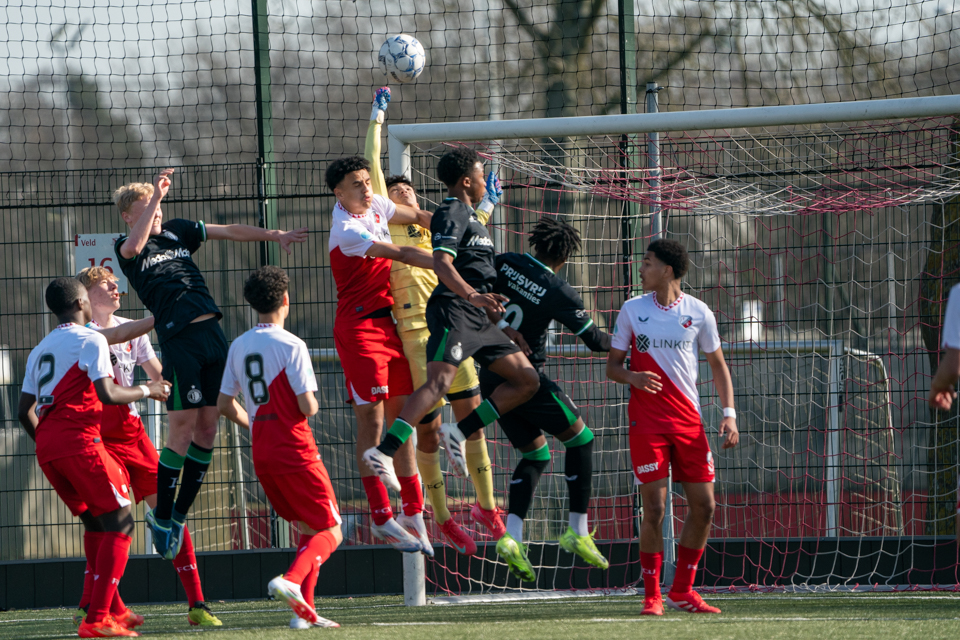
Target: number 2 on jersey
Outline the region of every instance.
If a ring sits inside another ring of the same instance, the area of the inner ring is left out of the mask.
[[[40,372],[43,372],[44,365],[50,365],[46,373],[41,373],[37,386],[38,398],[37,403],[38,407],[41,405],[52,404],[54,399],[52,395],[42,395],[42,388],[53,379],[55,368],[55,358],[53,354],[47,353],[41,355],[38,362],[38,368]]]
[[[247,356],[244,361],[245,371],[248,378],[248,390],[251,398],[256,405],[262,405],[268,403],[270,399],[269,392],[264,376],[264,366],[262,354],[254,353]]]

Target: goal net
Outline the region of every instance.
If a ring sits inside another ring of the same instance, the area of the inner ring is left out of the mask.
[[[499,251],[527,251],[526,234],[542,215],[556,215],[578,228],[585,244],[561,273],[580,293],[598,326],[610,331],[623,300],[639,293],[638,264],[651,237],[651,221],[687,247],[692,263],[682,288],[715,311],[734,383],[741,441],[733,450],[719,450],[717,432],[721,414],[708,366],[701,364],[700,400],[717,470],[717,513],[698,583],[706,588],[888,588],[958,582],[952,545],[958,446],[956,413],[933,415],[925,403],[947,291],[960,277],[960,184],[957,168],[958,123],[947,114],[960,112],[956,97],[802,107],[439,125],[395,125],[390,128],[391,170],[409,172],[427,200],[437,204],[444,194],[435,177],[436,159],[453,145],[474,146],[498,170],[506,192],[490,226]],[[605,358],[588,352],[560,326],[551,335],[547,371],[580,406],[596,437],[594,496],[589,516],[599,547],[612,563],[608,572],[590,568],[561,550],[556,542],[566,526],[568,504],[563,474],[563,447],[551,440],[553,457],[524,527],[538,583],[526,584],[509,575],[490,543],[470,560],[448,550],[426,565],[427,592],[450,595],[631,588],[641,584],[636,540],[640,505],[630,469],[625,388],[604,379]],[[510,477],[519,457],[497,428],[488,430],[500,504],[505,507]],[[450,510],[481,542],[494,543],[468,516],[474,497],[471,485],[449,478],[448,490],[458,505]],[[673,485],[666,526],[667,562],[687,511],[681,487]]]

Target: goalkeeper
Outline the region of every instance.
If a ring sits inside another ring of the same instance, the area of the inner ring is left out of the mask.
[[[439,281],[433,271],[394,261],[390,275],[391,292],[394,298],[393,313],[406,358],[409,362],[415,389],[426,383],[426,346],[429,335],[425,317],[426,303]],[[417,426],[417,464],[434,511],[434,517],[447,542],[462,554],[475,555],[477,544],[452,517],[448,509],[444,482],[439,459],[440,408],[446,403],[442,400]],[[416,192],[408,178],[396,174],[385,179],[380,164],[381,127],[390,98],[390,89],[382,86],[376,93],[367,134],[364,155],[371,165],[371,180],[374,193],[388,198],[395,203],[419,209]],[[469,437],[465,445],[467,464],[478,497],[470,515],[489,530],[494,540],[499,540],[506,532],[494,498],[491,464],[484,435],[481,430]],[[472,413],[481,402],[480,389],[473,358],[466,358],[459,366],[447,397],[458,421]],[[429,544],[421,513],[412,511],[424,501],[408,499],[407,492],[420,491],[418,478],[399,477],[405,513],[396,520],[425,543]],[[390,224],[391,241],[398,246],[413,245],[432,252],[430,231],[415,224],[403,225]],[[478,220],[485,225],[502,192],[492,171],[487,178],[487,192],[475,211]]]

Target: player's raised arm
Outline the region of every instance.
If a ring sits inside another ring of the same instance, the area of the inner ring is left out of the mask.
[[[154,326],[154,317],[150,316],[136,321],[122,323],[114,327],[99,329],[99,331],[104,337],[110,345],[125,343],[150,332]]]
[[[391,224],[416,224],[426,229],[430,228],[433,215],[431,212],[401,204],[396,204],[396,210],[393,216],[390,220]]]
[[[509,299],[500,294],[492,293],[480,293],[463,279],[453,264],[454,256],[446,252],[435,249],[433,256],[433,267],[439,280],[454,293],[476,307],[489,310],[500,314],[506,312],[503,303]]]
[[[128,236],[124,242],[119,248],[119,253],[122,258],[130,260],[137,256],[144,248],[150,236],[155,233],[159,233],[159,228],[161,215],[160,202],[168,192],[172,183],[171,179],[175,169],[162,170],[154,180],[152,195],[149,200],[145,201],[140,199],[143,194],[135,194],[123,188],[114,193],[114,201],[120,209],[125,220],[131,228]],[[138,199],[128,200],[135,195]],[[149,191],[149,185],[142,186]]]
[[[370,170],[371,186],[374,194],[387,197],[387,188],[382,168],[380,163],[381,149],[381,126],[385,119],[385,113],[391,98],[390,88],[381,86],[375,93],[364,149],[364,156],[370,164]]]
[[[390,243],[378,242],[373,244],[366,250],[365,255],[372,257],[384,258],[400,262],[424,269],[434,269],[434,259],[428,251],[415,246],[400,246]]]
[[[276,242],[287,254],[291,254],[291,244],[300,243],[306,242],[308,235],[308,227],[303,227],[290,231],[266,229],[244,224],[218,225],[207,223],[206,228],[207,238],[213,240],[228,240],[236,242]]]

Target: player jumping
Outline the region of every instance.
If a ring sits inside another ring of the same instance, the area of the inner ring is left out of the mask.
[[[430,214],[389,200],[373,192],[369,162],[359,155],[337,159],[326,170],[325,181],[336,197],[329,240],[330,263],[337,290],[337,307],[333,330],[335,344],[344,372],[348,398],[357,419],[357,463],[373,519],[372,534],[403,552],[422,551],[432,557],[433,549],[428,540],[412,535],[394,519],[386,486],[362,461],[362,452],[380,442],[384,419],[392,421],[413,389],[409,366],[391,315],[390,271],[393,260],[424,267],[431,266],[430,254],[415,246],[398,246],[390,242],[388,223],[430,225]],[[402,486],[394,475],[389,481],[388,487],[400,492],[406,509],[415,514],[422,513],[423,501],[412,445],[399,452],[397,467],[405,481]]]
[[[448,391],[464,358],[472,356],[480,365],[505,379],[476,409],[457,424],[443,424],[441,434],[451,469],[461,477],[467,474],[463,440],[532,397],[539,387],[539,375],[517,346],[487,318],[486,309],[503,314],[506,297],[492,292],[496,279],[493,244],[486,229],[477,218],[475,208],[486,192],[481,157],[472,149],[458,148],[445,153],[437,164],[438,177],[448,188],[449,196],[435,212],[431,225],[434,269],[440,282],[427,303],[426,317],[430,335],[427,345],[427,381],[409,399],[381,445],[365,453],[364,458],[385,481],[394,474],[390,458],[406,441],[413,429]]]
[[[390,274],[391,293],[394,299],[393,312],[404,353],[410,364],[414,387],[418,388],[426,382],[426,346],[429,335],[425,317],[426,303],[438,283],[435,272],[394,261]],[[474,556],[477,549],[476,543],[450,515],[439,457],[442,400],[417,426],[417,465],[433,509],[434,518],[448,543],[461,553]],[[390,89],[382,86],[376,93],[366,139],[365,156],[371,165],[371,180],[374,193],[385,196],[395,203],[419,209],[417,194],[410,180],[397,174],[384,179],[380,164],[381,125],[390,99]],[[477,501],[471,509],[472,518],[489,529],[495,540],[501,538],[505,530],[494,496],[491,464],[483,431],[478,431],[467,439],[465,446],[466,463],[477,494]],[[447,397],[457,420],[465,419],[481,403],[479,383],[473,358],[464,358],[458,368]],[[414,224],[404,225],[390,224],[391,242],[399,246],[418,246],[429,252],[432,248],[429,229]],[[492,171],[487,180],[487,191],[475,212],[480,223],[485,225],[502,192]],[[427,537],[421,514],[410,515],[406,513],[397,520],[425,541]],[[400,485],[405,489],[411,485],[411,478],[399,477]]]
[[[154,445],[148,436],[135,404],[104,406],[101,421],[101,435],[105,448],[124,465],[136,502],[145,501],[152,510],[156,505],[158,455]],[[87,290],[92,309],[92,319],[88,327],[98,330],[127,325],[131,320],[113,315],[120,306],[120,296],[115,275],[105,268],[96,266],[83,269],[77,277]],[[187,596],[189,624],[196,626],[221,626],[221,622],[210,610],[204,601],[193,544],[188,529],[184,527],[183,544],[173,563]],[[135,367],[140,365],[151,381],[162,381],[161,365],[146,335],[109,347],[115,383],[125,387],[133,387]],[[88,566],[79,609],[84,610],[88,607],[93,578],[92,567]],[[82,620],[83,611],[79,611],[74,621]]]
[[[711,450],[704,431],[697,388],[698,350],[703,351],[710,366],[724,416],[719,428],[723,449],[733,448],[739,441],[731,377],[724,360],[714,315],[705,303],[681,292],[681,280],[688,268],[688,256],[684,247],[674,240],[664,239],[652,242],[642,260],[640,275],[645,294],[625,301],[618,317],[606,368],[607,378],[632,387],[628,409],[631,462],[642,500],[643,513],[640,530],[640,558],[644,580],[644,615],[663,615],[663,603],[659,586],[663,552],[662,522],[665,514],[668,474],[682,484],[689,509],[678,543],[675,579],[665,602],[672,608],[693,613],[720,613],[720,609],[706,604],[692,588],[696,570],[707,541],[715,508],[714,491],[715,474]],[[629,371],[622,365],[629,354],[631,360]]]
[[[114,191],[113,199],[130,231],[118,239],[115,248],[120,266],[142,302],[156,317],[156,329],[162,353],[163,376],[173,382],[172,392],[167,400],[169,431],[165,448],[161,451],[157,477],[157,505],[147,516],[155,548],[162,557],[173,560],[179,553],[187,513],[199,492],[211,462],[219,416],[216,405],[227,349],[226,339],[218,323],[222,314],[209,292],[202,274],[191,257],[206,240],[231,240],[239,242],[274,241],[289,253],[291,244],[306,241],[307,228],[288,232],[264,229],[242,224],[216,225],[177,219],[162,222],[161,201],[170,189],[173,169],[165,169],[156,178],[154,184],[131,183]],[[179,495],[176,488],[183,470]]]
[[[611,337],[597,328],[586,312],[581,298],[568,283],[556,274],[573,253],[579,251],[581,240],[575,228],[553,217],[543,217],[532,230],[529,241],[535,255],[511,253],[499,254],[496,259],[497,280],[493,291],[509,298],[502,317],[493,317],[505,334],[521,347],[539,374],[540,386],[533,398],[500,418],[498,424],[523,457],[514,472],[510,485],[507,533],[499,539],[496,549],[513,573],[524,580],[533,582],[537,578],[523,546],[523,524],[541,476],[550,462],[550,450],[543,433],[554,435],[565,447],[565,474],[569,499],[569,526],[560,539],[560,546],[594,566],[607,570],[609,563],[596,547],[588,527],[587,512],[592,490],[594,436],[581,417],[579,409],[557,384],[543,373],[546,357],[547,332],[552,321],[560,322],[581,339],[593,352],[610,351]],[[480,378],[482,393],[488,397],[505,379],[483,368]]]
[[[299,524],[300,536],[297,556],[287,572],[271,580],[268,586],[269,593],[285,601],[296,613],[290,628],[339,627],[337,623],[318,616],[314,608],[314,594],[320,567],[342,542],[341,521],[332,485],[319,453],[307,418],[316,414],[319,407],[314,394],[318,388],[309,353],[304,342],[282,327],[289,314],[289,279],[284,269],[265,265],[249,276],[244,286],[243,296],[259,315],[259,323],[234,341],[230,348],[218,400],[218,408],[223,415],[237,424],[251,430],[252,456],[255,471],[271,505],[281,518]],[[234,397],[243,392],[245,409],[240,407]]]
[[[161,380],[134,388],[125,388],[109,381],[113,374],[107,338],[84,325],[92,319],[89,297],[82,284],[75,279],[62,277],[50,282],[45,293],[46,306],[57,316],[59,324],[29,354],[17,416],[25,431],[36,443],[36,456],[44,474],[73,515],[79,517],[85,526],[84,549],[89,566],[94,570],[89,608],[78,630],[79,637],[139,637],[138,633],[127,627],[142,624],[143,618],[128,611],[116,593],[126,565],[134,525],[127,488],[128,480],[122,466],[106,449],[101,441],[100,424],[103,404],[124,405],[148,397],[165,400],[169,383]]]

